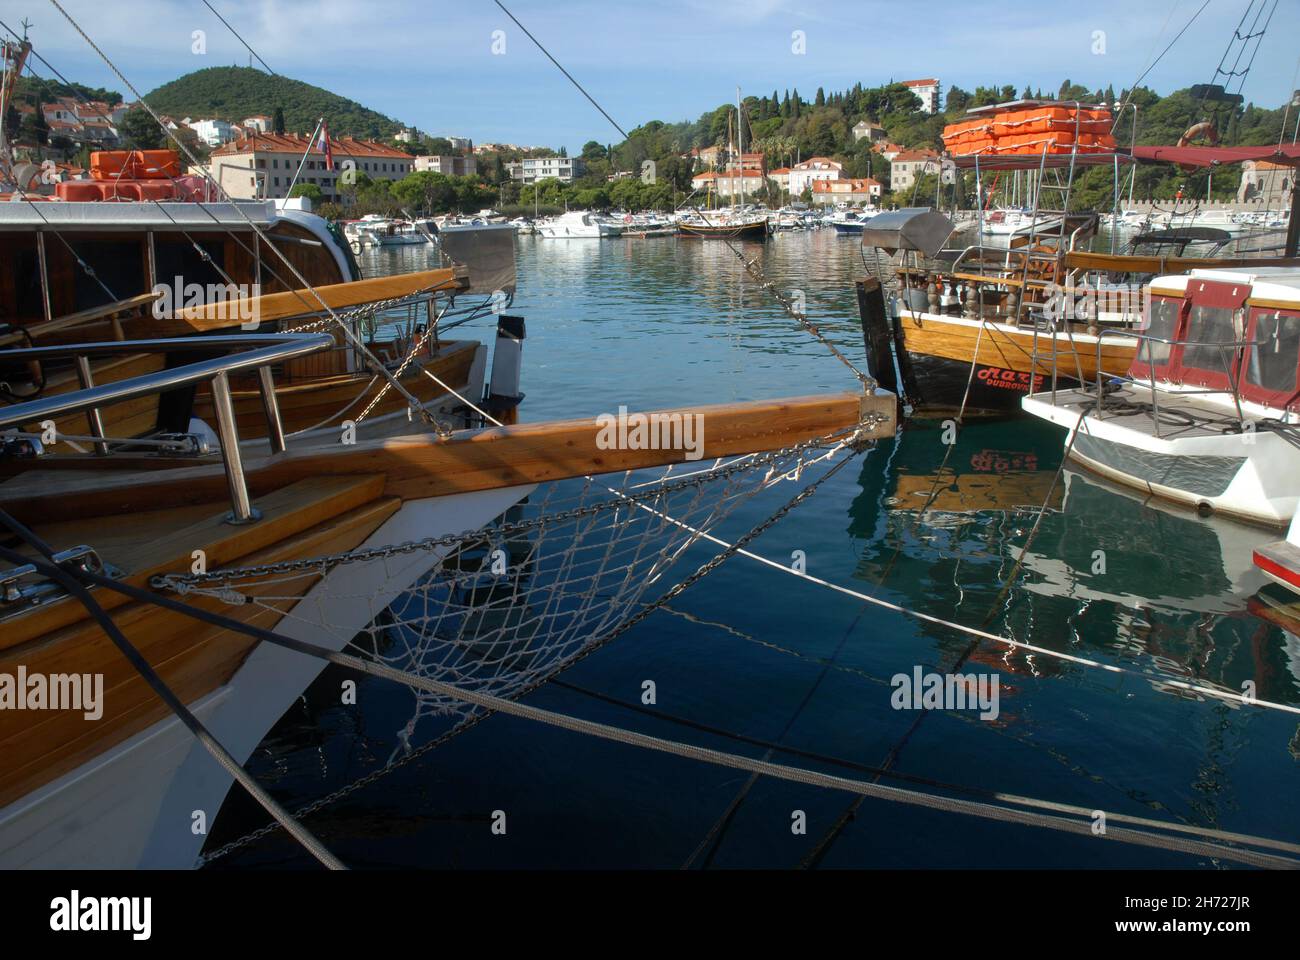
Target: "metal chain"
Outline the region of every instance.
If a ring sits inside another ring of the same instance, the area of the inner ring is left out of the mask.
[[[451,729],[405,754],[398,759],[378,768],[332,792],[293,811],[292,816],[295,820],[300,821],[376,782],[386,775],[407,765],[489,717],[492,713],[478,713],[465,718]],[[200,856],[196,866],[201,867],[254,842],[278,832],[281,828],[279,823],[273,820],[264,826],[256,829],[218,848],[211,853]]]
[[[203,584],[228,584],[232,581],[303,572],[324,573],[336,566],[421,552],[483,538],[484,530],[477,529],[459,533],[313,558],[279,562],[198,574],[165,574],[156,576],[149,581],[155,589],[168,589],[184,594]],[[505,538],[541,527],[592,516],[604,511],[659,498],[691,487],[698,488],[711,480],[728,477],[814,448],[830,446],[834,449],[844,445],[844,441],[834,439],[840,434],[833,434],[776,451],[742,458],[707,472],[672,481],[636,494],[619,494],[617,498],[530,519],[504,523],[494,529],[496,537]]]
[[[757,258],[746,260],[741,252],[733,248],[733,252],[741,259],[747,272],[780,303],[784,310],[809,333],[827,348],[835,358],[845,365],[868,391],[874,390],[877,384],[874,378],[861,370],[838,349],[821,331],[817,325],[808,320],[807,315],[796,308],[793,303],[793,299],[785,296],[772,281],[767,278],[758,264]]]
[[[742,250],[737,248],[727,237],[721,237],[727,247],[741,262],[746,272],[757,281],[762,289],[772,294],[788,315],[826,347],[839,361],[845,365],[868,391],[874,390],[877,384],[874,378],[862,371],[847,358],[834,344],[829,341],[816,325],[807,319],[807,315],[795,307],[792,299],[783,295],[774,282],[767,278],[758,262],[758,258],[747,259]],[[692,206],[692,210],[708,225],[715,226],[698,206]]]
[[[788,501],[765,520],[654,601],[643,604],[640,611],[566,661],[563,666],[567,669],[618,637],[668,603],[730,558],[784,517],[854,458],[844,457],[819,478]],[[491,716],[492,710],[465,717],[452,728],[391,762],[332,792],[295,810],[292,815],[299,821],[347,797],[421,757]],[[199,866],[212,862],[256,841],[272,835],[282,828],[273,821],[199,858]],[[513,699],[522,698],[548,681],[554,671],[517,691]]]

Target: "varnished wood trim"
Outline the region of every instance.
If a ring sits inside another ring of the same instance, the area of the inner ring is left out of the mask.
[[[685,450],[600,449],[601,425],[594,418],[510,426],[458,433],[445,442],[432,435],[360,442],[354,445],[309,448],[245,462],[249,487],[257,497],[301,479],[351,473],[383,473],[386,495],[418,499],[687,462]],[[856,426],[867,410],[884,417],[872,436],[893,435],[896,398],[885,392],[869,395],[849,393],[655,411],[660,414],[699,415],[703,418],[703,463],[718,457],[775,450]],[[84,517],[220,500],[226,494],[226,481],[220,466],[120,476],[109,470],[89,489],[84,477],[50,477],[38,486],[19,476],[0,486],[0,504],[19,517],[48,516],[55,509]]]

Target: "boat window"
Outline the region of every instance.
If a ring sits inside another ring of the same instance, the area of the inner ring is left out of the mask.
[[[89,309],[138,295],[146,291],[146,282],[142,239],[134,237],[126,240],[108,239],[79,239],[72,241],[71,247],[83,263],[93,271],[93,277],[78,264],[73,271],[73,303],[70,312]],[[47,250],[53,250],[55,245],[47,243]]]
[[[158,283],[171,286],[179,282],[182,286],[193,283],[206,287],[210,284],[226,284],[221,272],[225,267],[225,238],[196,237],[193,242],[183,234],[157,233],[155,238],[156,275]],[[205,260],[195,248],[195,243],[202,247],[209,259]],[[248,282],[250,278],[233,278],[237,282]],[[251,248],[251,241],[245,240]]]
[[[1144,333],[1149,336],[1169,341],[1174,339],[1182,301],[1168,298],[1153,298],[1151,302],[1150,317]],[[1171,344],[1154,341],[1144,341],[1138,350],[1137,361],[1153,366],[1167,366],[1172,348]]]
[[[1245,376],[1248,383],[1273,393],[1292,395],[1297,391],[1297,365],[1300,360],[1300,315],[1282,313],[1278,311],[1261,311],[1256,315],[1254,343],[1249,349]]]
[[[1237,340],[1233,322],[1234,310],[1230,308],[1193,305],[1190,314],[1182,362],[1183,366],[1225,375],[1230,372],[1233,355],[1232,343]]]

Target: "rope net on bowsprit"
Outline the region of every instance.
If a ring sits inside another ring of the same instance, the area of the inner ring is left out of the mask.
[[[193,594],[262,607],[253,623],[284,633],[294,623],[311,628],[303,639],[334,636],[334,645],[411,674],[502,697],[512,697],[535,687],[619,633],[653,607],[642,599],[653,588],[662,603],[666,573],[689,547],[758,493],[784,483],[793,490],[808,471],[826,476],[821,466],[843,454],[848,442],[842,436],[730,460],[689,462],[659,471],[638,471],[546,484],[481,529],[295,561],[155,578],[153,586],[180,594]],[[415,709],[396,736],[409,747],[422,720],[437,717],[444,725],[468,719],[481,709],[450,697],[412,689]],[[343,637],[331,613],[341,605],[360,605],[369,622],[358,635]],[[714,567],[707,564],[688,578],[690,583]],[[763,529],[778,518],[764,514]]]

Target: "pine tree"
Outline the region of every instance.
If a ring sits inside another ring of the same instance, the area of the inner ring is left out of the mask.
[[[824,107],[826,104],[826,97],[823,88],[819,86],[815,96],[815,105],[818,107]]]
[[[781,113],[783,118],[791,118],[791,100],[788,88],[787,90],[782,105]]]
[[[285,118],[283,108],[278,105],[274,111],[273,124],[273,133],[277,135],[284,135],[286,130]]]
[[[794,88],[791,103],[791,115],[793,119],[798,119],[800,116],[800,98],[797,88]]]

